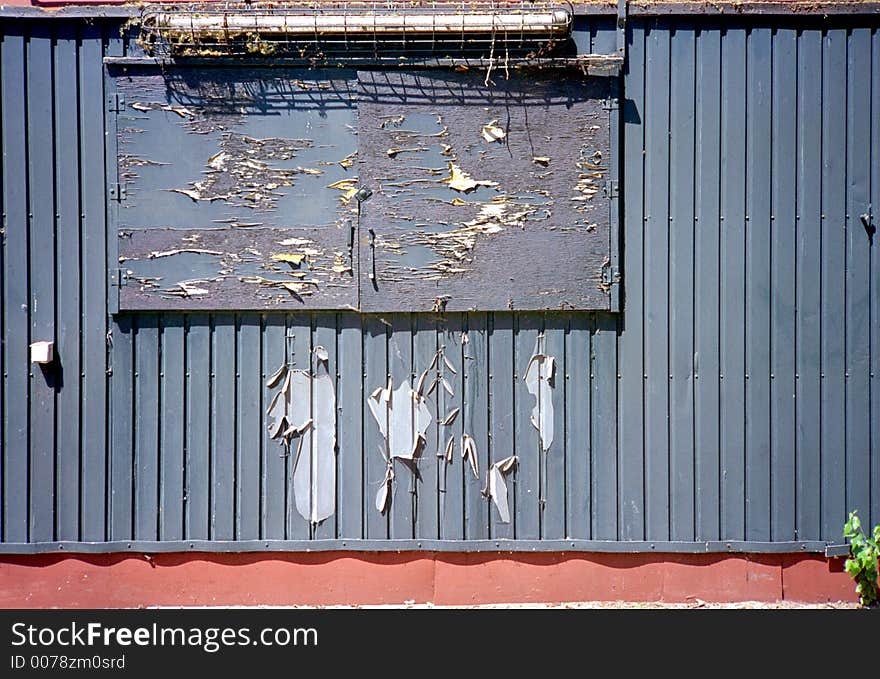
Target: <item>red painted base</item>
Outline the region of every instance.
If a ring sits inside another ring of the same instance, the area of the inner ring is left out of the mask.
[[[461,605],[496,603],[549,603],[611,600],[673,602],[797,601],[802,602],[857,601],[852,582],[842,568],[842,560],[810,555],[561,554],[342,553],[226,554],[197,553],[145,555],[7,555],[0,557],[0,608],[120,608],[158,606],[352,605],[422,603]]]

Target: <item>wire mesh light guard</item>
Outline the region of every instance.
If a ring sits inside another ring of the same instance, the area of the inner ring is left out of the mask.
[[[157,56],[186,57],[285,57],[340,60],[369,58],[380,60],[407,57],[481,58],[492,57],[549,57],[570,39],[572,15],[571,7],[523,1],[506,3],[466,2],[398,2],[388,3],[356,2],[330,3],[226,3],[214,2],[150,7],[142,12],[140,42],[148,53]]]

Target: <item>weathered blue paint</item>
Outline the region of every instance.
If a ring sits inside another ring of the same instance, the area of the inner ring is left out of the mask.
[[[839,541],[846,510],[859,509],[866,523],[880,522],[880,435],[877,382],[880,341],[880,236],[872,246],[859,217],[880,205],[880,23],[873,16],[838,19],[828,27],[800,18],[630,18],[621,114],[621,314],[495,313],[357,315],[353,313],[108,314],[103,55],[125,55],[128,44],[112,20],[3,21],[0,36],[3,247],[0,258],[2,336],[1,551],[372,549],[527,549],[718,551],[812,550]],[[310,347],[326,347],[337,396],[337,513],[313,528],[293,509],[292,460],[266,432],[267,379],[282,362],[307,368]],[[397,461],[391,503],[383,515],[373,505],[385,472],[383,441],[364,399],[391,376],[396,384],[422,374],[442,346],[457,372],[448,375],[454,393],[431,399],[432,416],[417,474]],[[523,376],[539,332],[557,361],[554,444],[542,460]],[[515,453],[521,462],[508,478],[511,523],[481,494],[488,465]],[[611,18],[583,18],[583,46],[611,53],[616,43]],[[60,362],[46,372],[28,363],[28,343],[54,338]],[[477,441],[480,480],[460,457],[463,432]],[[451,466],[436,457],[452,434],[457,441]],[[451,427],[437,423],[455,406],[462,409]]]

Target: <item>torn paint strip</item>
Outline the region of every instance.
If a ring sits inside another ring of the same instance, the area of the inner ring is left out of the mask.
[[[555,373],[555,358],[544,353],[544,334],[539,334],[536,340],[534,351],[527,366],[524,377],[528,391],[535,397],[535,404],[530,417],[531,422],[538,432],[542,452],[546,452],[553,442],[554,430],[553,386]]]
[[[515,468],[519,458],[514,455],[499,461],[491,465],[487,473],[487,480],[483,495],[491,499],[499,512],[500,520],[504,523],[510,523],[508,489],[506,479],[507,474]]]
[[[417,455],[420,445],[425,439],[427,429],[433,420],[424,397],[419,394],[407,383],[403,383],[395,390],[391,378],[385,388],[377,388],[368,398],[368,406],[386,442],[387,459],[395,458],[411,460]]]

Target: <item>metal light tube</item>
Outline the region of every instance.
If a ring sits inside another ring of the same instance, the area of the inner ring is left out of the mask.
[[[568,33],[570,14],[566,9],[540,12],[475,13],[373,14],[289,14],[267,15],[236,13],[202,16],[169,12],[157,13],[150,18],[156,28],[174,31],[254,31],[265,34],[298,34],[407,33],[414,34],[512,32],[555,35]]]

